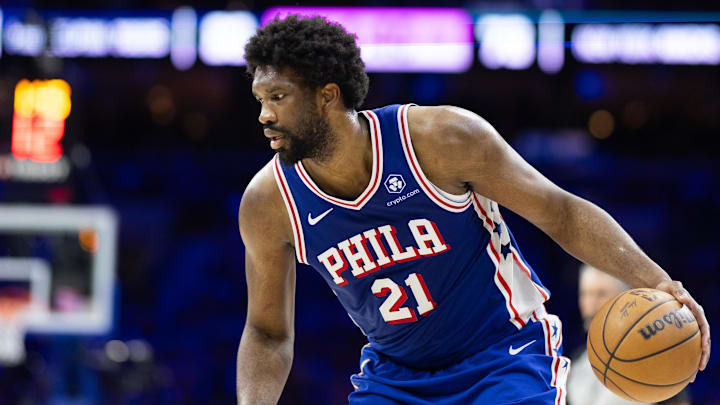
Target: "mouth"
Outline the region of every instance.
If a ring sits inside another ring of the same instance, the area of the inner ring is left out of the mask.
[[[270,140],[270,146],[273,150],[277,150],[283,146],[285,137],[282,133],[268,129],[264,129],[264,136]]]
[[[284,144],[284,137],[272,137],[274,138],[270,138],[270,147],[274,150],[281,149]]]

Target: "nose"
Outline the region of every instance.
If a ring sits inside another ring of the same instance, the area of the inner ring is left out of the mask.
[[[276,123],[277,119],[275,112],[264,103],[261,103],[261,110],[258,118],[260,123],[264,125],[270,123]]]

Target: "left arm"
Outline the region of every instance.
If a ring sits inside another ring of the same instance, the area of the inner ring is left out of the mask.
[[[700,371],[705,368],[710,355],[710,333],[703,309],[677,281],[673,281],[663,269],[648,257],[614,219],[606,212],[594,204],[558,187],[529,164],[509,146],[488,122],[471,112],[453,107],[414,107],[409,110],[409,120],[413,143],[420,163],[431,181],[440,188],[452,192],[465,187],[495,201],[525,218],[543,231],[571,255],[626,282],[631,286],[657,288],[673,295],[694,313],[701,331],[703,353],[699,366]]]

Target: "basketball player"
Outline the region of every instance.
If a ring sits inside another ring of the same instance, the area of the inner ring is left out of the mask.
[[[276,156],[255,176],[245,191],[239,211],[239,227],[246,249],[246,274],[248,286],[248,314],[238,353],[237,390],[239,404],[275,404],[280,396],[293,360],[295,276],[295,260],[315,267],[370,342],[361,351],[359,372],[350,378],[355,390],[349,396],[350,404],[564,404],[569,360],[561,355],[561,322],[542,305],[550,295],[521,254],[498,208],[500,204],[524,217],[544,231],[572,255],[635,286],[655,287],[673,294],[691,308],[701,326],[704,352],[699,367],[704,368],[709,356],[709,328],[702,309],[683,287],[646,256],[607,212],[559,188],[526,163],[483,118],[461,108],[396,105],[359,112],[369,86],[354,36],[322,18],[290,17],[269,23],[250,40],[245,51],[254,95],[260,103],[260,122]]]
[[[572,359],[573,366],[567,382],[568,400],[569,405],[631,405],[639,403],[621,398],[603,386],[594,374],[588,359],[587,350],[583,350],[580,354]],[[583,265],[580,270],[579,285],[579,306],[583,321],[586,333],[595,315],[607,301],[629,288],[625,283],[588,265]],[[686,389],[673,397],[659,404],[663,405],[690,405],[689,394]]]

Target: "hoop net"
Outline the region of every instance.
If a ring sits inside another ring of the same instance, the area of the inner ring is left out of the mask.
[[[29,296],[0,296],[0,365],[5,366],[13,366],[21,364],[25,359],[25,348],[24,341],[26,331],[25,322],[27,311],[29,307]]]

